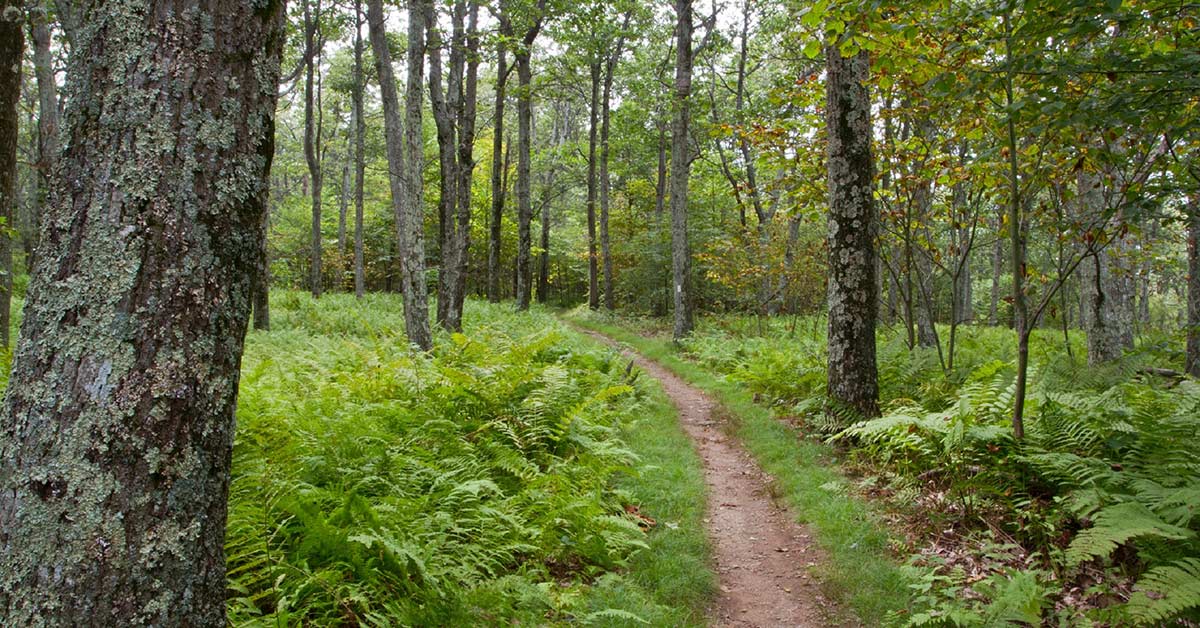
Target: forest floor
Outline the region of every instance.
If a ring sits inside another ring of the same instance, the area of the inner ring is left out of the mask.
[[[726,418],[718,404],[662,366],[620,346],[615,340],[594,331],[582,332],[619,349],[643,371],[660,382],[667,395],[678,408],[680,421],[702,459],[709,500],[705,520],[712,543],[719,590],[712,624],[740,628],[753,627],[855,625],[846,612],[827,598],[810,570],[826,559],[806,528],[796,523],[796,517],[776,501],[771,479],[728,431]]]

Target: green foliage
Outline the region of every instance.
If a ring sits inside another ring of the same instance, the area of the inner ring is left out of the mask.
[[[240,625],[459,625],[516,621],[541,624],[575,618],[590,624],[618,624],[638,613],[671,615],[650,596],[634,607],[592,607],[577,585],[630,565],[631,557],[649,547],[648,536],[624,509],[632,497],[617,481],[630,476],[640,459],[625,445],[622,433],[644,402],[645,393],[626,384],[624,370],[611,353],[581,345],[544,314],[515,315],[500,307],[469,306],[468,316],[487,319],[467,335],[443,336],[430,356],[407,349],[397,300],[375,296],[359,307],[350,297],[330,296],[317,303],[294,292],[275,300],[274,332],[251,334],[244,366],[227,535],[231,622]]]

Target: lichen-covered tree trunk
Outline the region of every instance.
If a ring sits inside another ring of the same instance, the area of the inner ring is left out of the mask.
[[[16,174],[19,115],[18,106],[21,90],[21,72],[24,44],[24,10],[13,0],[0,0],[0,221],[4,229],[10,229],[13,225],[16,185]],[[12,240],[8,233],[0,233],[0,343],[6,348],[10,342],[9,336],[13,266],[12,253]]]
[[[1187,246],[1188,266],[1187,299],[1186,364],[1186,371],[1193,376],[1200,377],[1200,194],[1193,194],[1189,199],[1187,205]]]
[[[868,417],[878,415],[877,395],[878,391],[875,338],[875,327],[877,311],[875,245],[878,218],[873,199],[874,168],[871,151],[871,105],[866,84],[869,72],[868,52],[862,51],[852,57],[843,57],[836,45],[827,47],[827,92],[826,115],[828,138],[827,166],[829,185],[828,247],[829,251],[828,302],[828,393],[834,401]]]
[[[689,141],[691,87],[694,51],[692,45],[693,26],[692,19],[693,11],[692,0],[675,0],[677,19],[676,33],[677,37],[671,148],[670,197],[673,297],[674,306],[673,337],[678,341],[689,335],[694,327],[690,245],[688,239],[688,183],[691,159]]]
[[[69,97],[60,194],[45,216],[42,258],[34,271],[0,427],[0,616],[13,626],[224,626],[225,620],[224,526],[239,367],[250,308],[252,275],[264,248],[265,186],[273,152],[273,127],[285,2],[93,1],[71,3],[78,19],[67,22],[72,48],[67,84]]]
[[[1133,299],[1132,272],[1128,265],[1128,242],[1120,232],[1119,215],[1110,222],[1111,240],[1107,245],[1092,253],[1082,263],[1081,286],[1082,292],[1081,313],[1088,339],[1088,362],[1093,365],[1120,358],[1125,350],[1133,347],[1134,304]],[[1098,216],[1104,209],[1104,193],[1099,176],[1081,169],[1077,174],[1079,210],[1087,216]]]
[[[389,182],[397,228],[397,241],[406,332],[409,341],[423,350],[432,349],[432,336],[428,315],[428,293],[426,284],[423,234],[421,104],[424,62],[424,13],[419,0],[408,0],[409,24],[407,59],[409,66],[406,89],[405,122],[401,122],[401,113],[386,35],[382,0],[368,0],[368,29],[375,60],[384,113],[385,142],[389,167]]]
[[[586,197],[586,208],[588,264],[588,284],[589,288],[588,301],[589,308],[596,310],[600,305],[596,210],[597,194],[597,143],[601,71],[601,62],[597,59],[590,64],[590,84]]]

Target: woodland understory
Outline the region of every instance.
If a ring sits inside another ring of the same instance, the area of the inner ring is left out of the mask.
[[[1200,6],[1176,0],[918,0],[884,3],[861,0],[424,0],[0,1],[0,379],[0,618],[13,625],[439,626],[444,625],[717,626],[729,570],[715,559],[710,469],[686,431],[666,378],[712,406],[713,426],[767,478],[767,494],[814,544],[796,573],[815,580],[839,617],[890,626],[1200,626]],[[666,369],[641,371],[611,341]]]

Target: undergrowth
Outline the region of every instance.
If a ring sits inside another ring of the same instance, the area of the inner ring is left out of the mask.
[[[513,314],[510,307],[468,303],[466,335],[440,335],[431,355],[413,351],[405,344],[399,299],[374,295],[361,304],[346,296],[325,297],[317,303],[295,292],[273,300],[273,330],[249,335],[240,392],[227,539],[230,622],[236,625],[478,625],[483,624],[694,625],[713,585],[705,565],[707,550],[699,522],[704,496],[697,463],[675,425],[673,411],[651,384],[631,380],[616,355],[568,331],[544,313]],[[669,470],[665,480],[646,470]]]
[[[1060,332],[1038,329],[1033,338],[1026,439],[1014,441],[1009,424],[1013,400],[1013,335],[1008,329],[962,326],[953,369],[945,369],[936,349],[909,349],[901,329],[881,331],[878,343],[882,417],[868,421],[831,408],[825,397],[825,349],[821,322],[713,317],[681,346],[682,357],[749,393],[776,416],[839,448],[860,492],[885,499],[910,534],[905,571],[912,587],[912,603],[891,613],[888,622],[903,625],[1196,625],[1200,620],[1200,466],[1200,383],[1161,376],[1151,368],[1177,362],[1179,350],[1173,343],[1148,338],[1121,361],[1093,368],[1083,362],[1083,334],[1074,333],[1069,353]],[[621,324],[653,338],[658,331],[652,320]],[[810,446],[799,440],[796,452]]]

